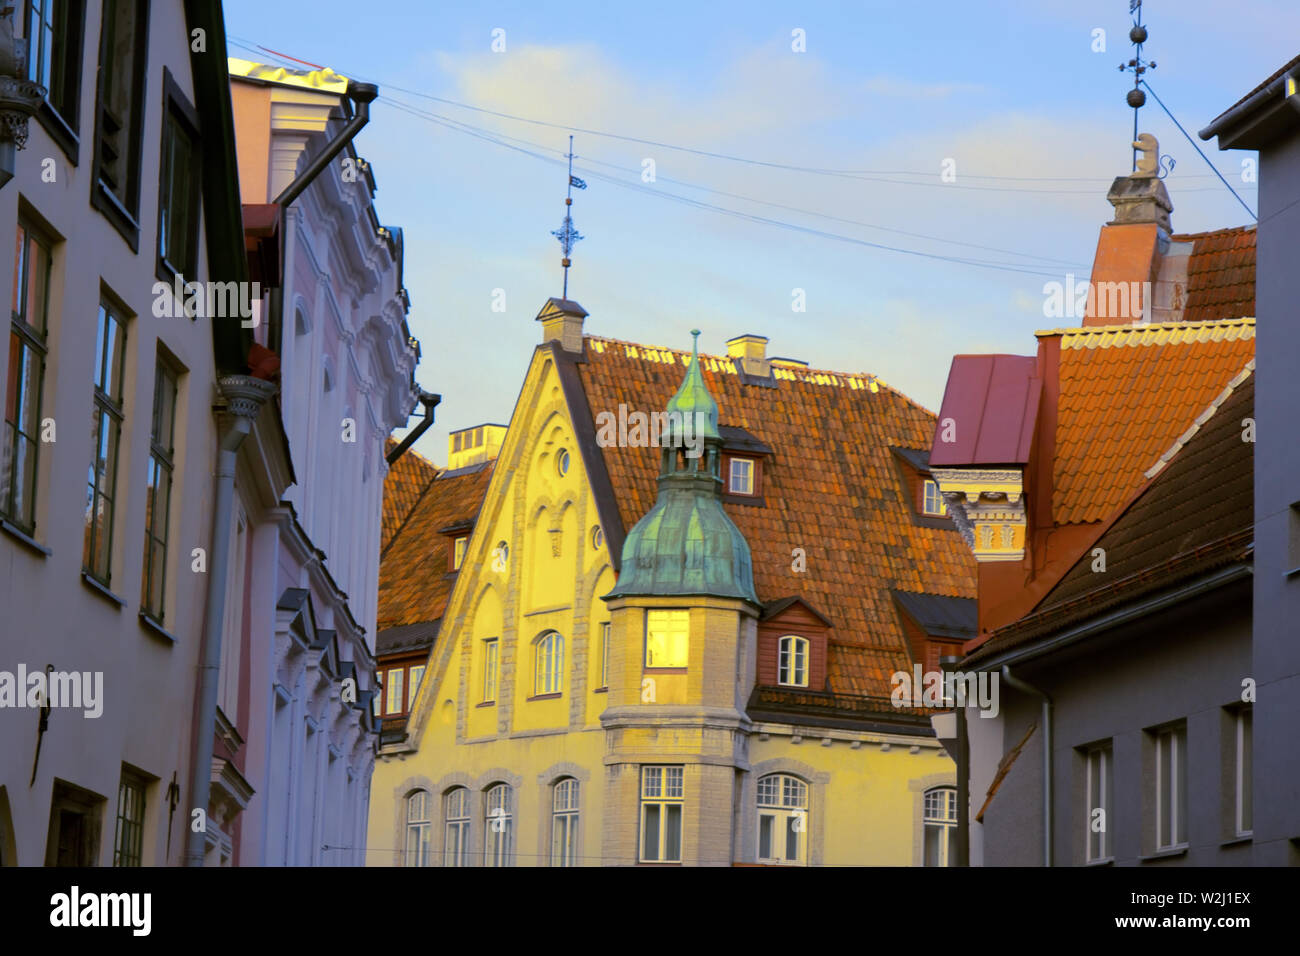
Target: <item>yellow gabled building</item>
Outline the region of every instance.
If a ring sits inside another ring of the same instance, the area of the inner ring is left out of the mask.
[[[487,482],[486,492],[439,498],[460,472],[443,471],[401,521],[381,564],[380,638],[424,631],[433,645],[406,723],[389,727],[372,782],[368,861],[374,865],[943,864],[949,860],[956,811],[954,767],[921,711],[892,705],[890,676],[920,663],[928,671],[974,632],[975,565],[927,473],[935,416],[869,375],[809,370],[802,362],[767,357],[762,336],[734,337],[725,359],[586,336],[578,303],[551,298],[538,316],[544,330],[494,462],[469,466]]]

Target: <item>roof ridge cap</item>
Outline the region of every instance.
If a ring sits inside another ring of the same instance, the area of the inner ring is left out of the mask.
[[[1233,377],[1215,399],[1210,402],[1193,421],[1192,425],[1176,439],[1174,443],[1160,456],[1152,466],[1143,473],[1145,478],[1152,479],[1166,467],[1178,453],[1213,416],[1234,392],[1241,385],[1252,375],[1255,367],[1255,361],[1252,357],[1237,375]]]

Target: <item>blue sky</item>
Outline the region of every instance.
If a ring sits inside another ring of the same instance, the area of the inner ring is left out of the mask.
[[[725,353],[725,339],[750,331],[770,337],[769,352],[832,370],[873,373],[931,409],[937,408],[953,353],[1034,350],[1032,331],[1061,323],[1043,318],[1043,283],[1088,274],[1099,228],[1109,217],[1108,182],[1130,169],[1132,114],[1123,101],[1132,79],[1116,68],[1130,57],[1128,1],[767,3],[448,3],[225,0],[227,31],[237,43],[259,45],[379,84],[382,95],[356,145],[375,170],[380,221],[404,228],[411,328],[423,345],[419,384],[443,396],[435,425],[416,448],[445,464],[447,430],[508,419],[541,327],[532,319],[547,297],[561,293],[560,246],[550,234],[563,217],[565,128],[577,126],[575,171],[590,184],[575,196],[574,219],[585,238],[575,248],[569,294],[587,309],[589,333],[685,349],[696,326],[705,352]],[[1300,8],[1291,0],[1253,0],[1229,10],[1218,0],[1146,0],[1151,87],[1192,135],[1296,53]],[[1167,180],[1176,232],[1244,225],[1250,218],[1149,96],[1140,124],[1176,163]],[[1241,179],[1241,155],[1196,141],[1253,210],[1256,190]],[[1009,266],[993,269],[889,251],[800,231]],[[540,122],[518,122],[421,97],[418,93]],[[702,203],[799,227],[784,228],[699,207]],[[230,55],[275,62],[232,41]],[[749,163],[707,157],[671,146],[756,160]],[[955,160],[956,182],[939,181],[945,159]],[[794,29],[805,31],[806,53],[791,50]],[[1096,28],[1106,30],[1106,52],[1092,52]],[[505,313],[491,311],[495,289],[505,290]],[[646,159],[655,161],[656,182],[640,180]],[[491,51],[496,28],[505,30],[505,52]],[[791,309],[796,287],[806,294],[806,312]],[[761,164],[850,172],[828,175]],[[558,162],[500,146],[503,135],[514,145]]]

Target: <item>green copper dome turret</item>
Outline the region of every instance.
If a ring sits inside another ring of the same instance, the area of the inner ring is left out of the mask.
[[[696,595],[743,599],[758,605],[753,583],[751,554],[746,540],[725,511],[721,500],[720,456],[722,441],[718,428],[718,406],[706,387],[699,365],[698,330],[694,331],[693,355],[682,384],[667,406],[667,424],[661,439],[661,464],[656,505],[630,530],[624,542],[619,580],[605,599],[632,596]]]

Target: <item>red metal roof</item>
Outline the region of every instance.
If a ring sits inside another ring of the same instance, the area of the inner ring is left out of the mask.
[[[931,467],[1027,463],[1036,420],[1042,386],[1035,356],[997,355],[959,355],[953,359],[930,455]],[[954,441],[943,440],[950,419]]]

